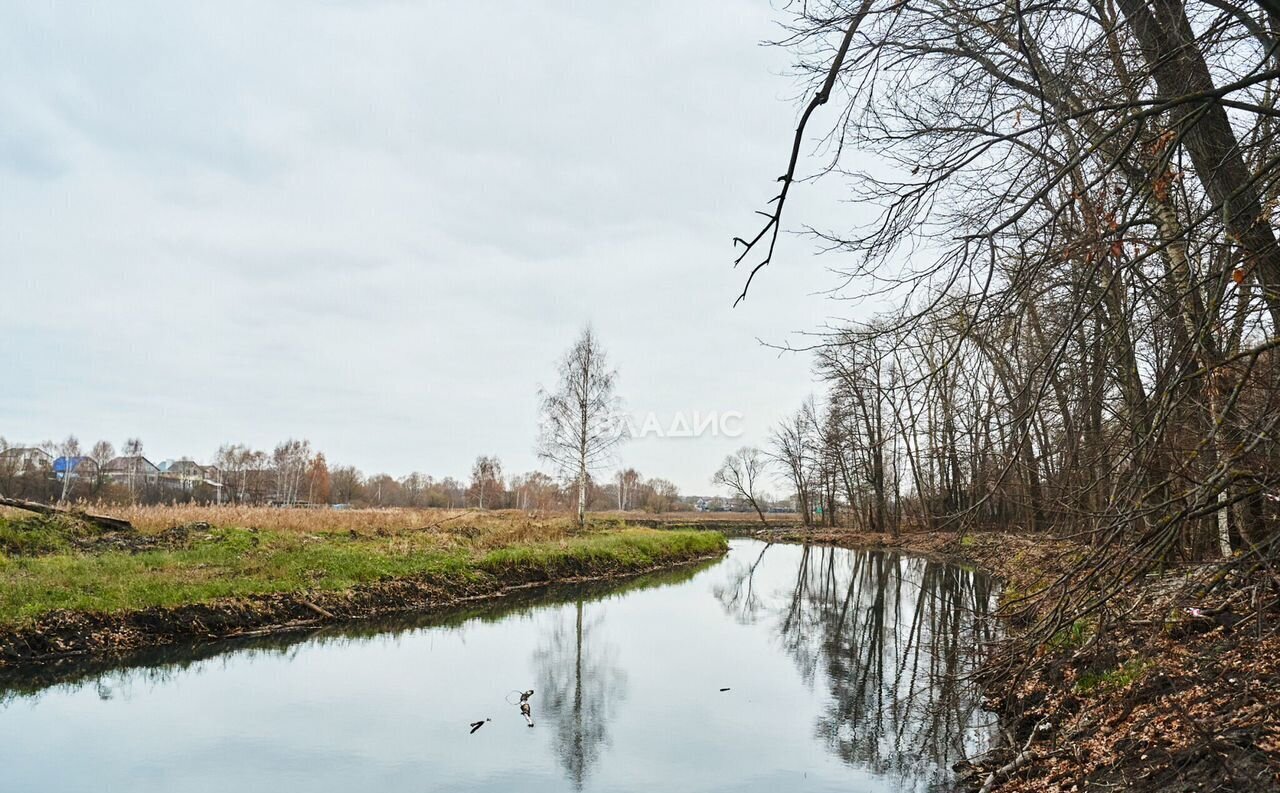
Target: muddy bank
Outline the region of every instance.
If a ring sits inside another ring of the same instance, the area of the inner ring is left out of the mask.
[[[322,621],[292,630],[261,632],[214,640],[180,641],[131,649],[63,656],[38,663],[0,667],[0,701],[34,695],[54,686],[79,684],[108,674],[140,669],[164,676],[230,652],[287,653],[303,642],[341,642],[440,626],[457,626],[471,620],[492,621],[539,606],[581,600],[592,603],[624,595],[634,590],[681,584],[721,561],[715,557],[678,564],[649,573],[508,588],[499,596],[477,598],[446,608],[431,608],[415,611],[396,611],[387,615],[351,620]]]
[[[887,534],[850,531],[818,527],[806,529],[799,526],[772,528],[767,531],[757,526],[751,534],[761,539],[782,542],[803,542],[854,548],[896,550],[922,556],[946,557],[948,561],[974,561],[952,551],[959,535],[949,532],[919,532],[903,533],[897,536]]]
[[[681,515],[658,518],[642,518],[628,517],[626,521],[628,525],[659,529],[673,529],[684,530],[688,529],[716,531],[731,536],[755,536],[765,532],[794,532],[803,528],[800,520],[792,518],[778,518],[769,520],[767,531],[755,516],[743,516],[732,518],[709,518]]]
[[[541,565],[512,566],[499,572],[450,577],[437,576],[388,580],[332,592],[296,592],[227,599],[168,608],[151,608],[121,613],[57,611],[46,614],[27,626],[0,628],[0,669],[17,669],[101,654],[116,654],[169,645],[204,642],[313,630],[326,625],[410,613],[438,613],[476,602],[497,599],[536,588],[629,578],[718,558],[723,554],[674,552],[657,564],[641,564],[604,557],[577,559],[558,566],[553,573]]]
[[[1103,614],[1072,621],[1044,642],[1028,633],[1047,605],[1028,596],[1073,573],[1086,548],[1071,540],[1003,533],[874,535],[817,530],[779,537],[854,547],[885,548],[974,564],[991,572],[1006,585],[1001,607],[1008,633],[985,667],[989,708],[1001,716],[1005,745],[962,770],[968,785],[975,789],[990,781],[992,791],[1255,791],[1280,789],[1280,606],[1252,586],[1228,586],[1213,595],[1196,599],[1193,585],[1208,568],[1187,564],[1133,583]]]

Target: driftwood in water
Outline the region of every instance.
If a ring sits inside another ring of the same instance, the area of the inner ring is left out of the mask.
[[[9,507],[49,515],[66,515],[80,519],[108,530],[125,531],[133,531],[133,526],[129,521],[114,517],[90,514],[82,511],[18,499],[9,498],[0,496],[0,506]]]

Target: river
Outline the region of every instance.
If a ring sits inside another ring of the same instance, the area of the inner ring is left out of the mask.
[[[891,553],[732,540],[730,554],[718,562],[604,587],[557,589],[450,615],[330,628],[316,633],[156,651],[114,667],[101,661],[0,678],[0,791],[169,793],[399,791],[920,791],[949,789],[952,763],[988,748],[995,718],[980,709],[980,691],[968,680],[993,634],[994,585],[986,576],[965,567]],[[518,711],[518,691],[533,688],[531,728]],[[475,733],[469,723],[489,719]]]

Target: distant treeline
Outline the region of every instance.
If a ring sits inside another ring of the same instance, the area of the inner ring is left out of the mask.
[[[8,442],[0,436],[0,494],[46,502],[85,500],[113,503],[212,503],[302,505],[349,505],[359,507],[416,507],[510,509],[552,511],[572,509],[577,498],[573,488],[540,471],[505,476],[500,458],[483,454],[475,459],[469,478],[441,477],[415,472],[398,478],[386,473],[368,475],[351,465],[331,466],[323,453],[314,449],[309,441],[290,439],[279,443],[270,452],[239,444],[223,444],[207,465],[186,458],[156,463],[145,456],[143,442],[130,438],[119,451],[109,441],[99,441],[86,451],[73,435],[65,440],[28,445]],[[632,468],[615,472],[610,481],[590,480],[588,490],[590,510],[641,510],[663,512],[687,508],[675,484],[665,479],[643,477]]]

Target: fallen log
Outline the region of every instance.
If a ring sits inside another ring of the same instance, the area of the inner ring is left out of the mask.
[[[1031,733],[1022,749],[1009,763],[990,772],[980,789],[978,793],[990,793],[997,782],[1010,777],[1029,761],[1032,757],[1031,746],[1041,728],[1047,723],[1042,719],[1031,731]],[[1011,737],[1006,733],[1006,739],[1010,739],[1010,746],[1012,747]]]
[[[48,515],[66,515],[80,519],[108,530],[123,531],[132,531],[134,527],[129,521],[115,517],[92,514],[79,510],[0,496],[0,506],[8,507]]]
[[[332,613],[322,608],[310,600],[303,600],[302,604],[309,609],[322,617],[331,620],[336,619]]]

